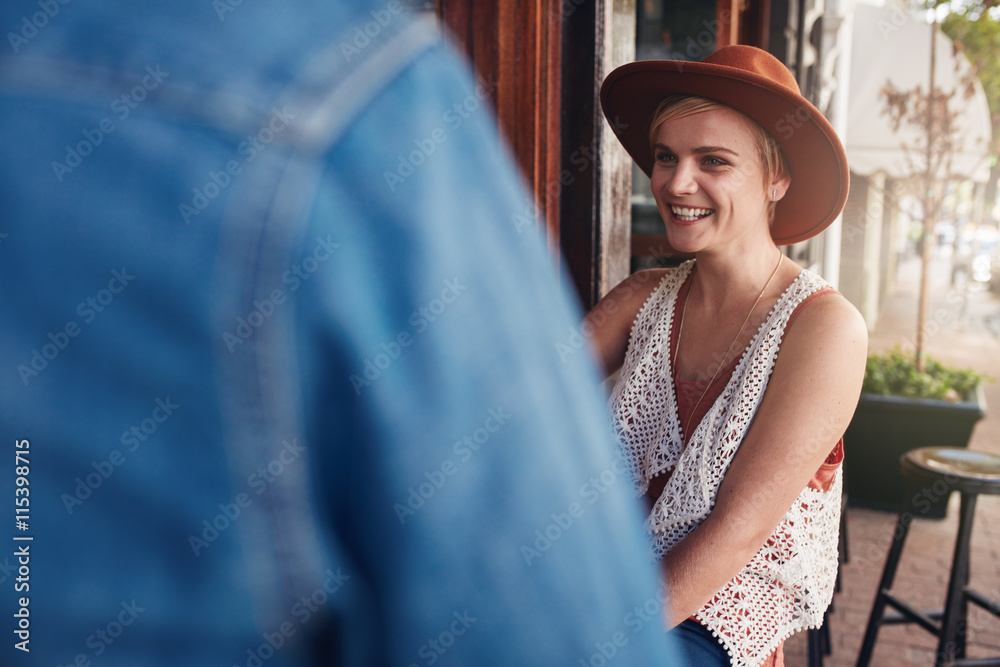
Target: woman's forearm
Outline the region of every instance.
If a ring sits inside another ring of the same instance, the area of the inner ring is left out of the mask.
[[[711,516],[663,557],[661,564],[661,573],[669,594],[668,604],[664,606],[665,621],[667,629],[674,627],[693,615],[709,601],[750,561],[767,539],[768,534],[744,530],[745,526],[727,530],[725,522]]]

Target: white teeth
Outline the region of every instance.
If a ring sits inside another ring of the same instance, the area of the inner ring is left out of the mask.
[[[672,213],[679,219],[685,221],[693,221],[706,216],[713,212],[713,209],[703,208],[687,207],[671,206]]]

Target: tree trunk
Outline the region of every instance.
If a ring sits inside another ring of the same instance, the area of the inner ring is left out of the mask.
[[[935,107],[935,79],[937,19],[931,25],[930,36],[931,40],[927,124],[927,143],[923,230],[921,278],[919,291],[916,338],[916,364],[918,372],[924,373],[926,369],[925,330],[929,298],[929,277],[931,257],[931,244],[937,219],[937,209],[934,192],[935,172],[933,160]]]

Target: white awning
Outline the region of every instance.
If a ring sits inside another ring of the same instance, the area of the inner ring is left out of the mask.
[[[851,57],[851,72],[845,145],[851,170],[865,176],[882,170],[895,179],[913,175],[914,165],[908,161],[902,146],[907,145],[918,151],[923,143],[918,129],[901,125],[897,133],[892,130],[888,117],[881,112],[885,104],[879,93],[889,80],[899,90],[911,90],[918,85],[927,92],[929,83],[931,25],[924,21],[922,13],[907,14],[901,10],[857,4],[853,20],[853,43]],[[975,78],[975,94],[969,99],[963,99],[960,92],[952,103],[963,111],[958,120],[960,144],[953,163],[953,175],[985,183],[989,175],[988,152],[991,134],[990,114],[985,94],[979,81]],[[956,51],[950,39],[938,29],[937,35],[935,77],[935,87],[949,93],[971,68],[964,54]],[[916,164],[923,165],[922,155]]]

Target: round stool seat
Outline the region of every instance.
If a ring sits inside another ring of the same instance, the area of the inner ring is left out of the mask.
[[[988,494],[1000,494],[1000,456],[985,452],[953,447],[927,447],[910,450],[901,459],[903,475],[924,480],[944,479],[956,491],[967,493]]]

